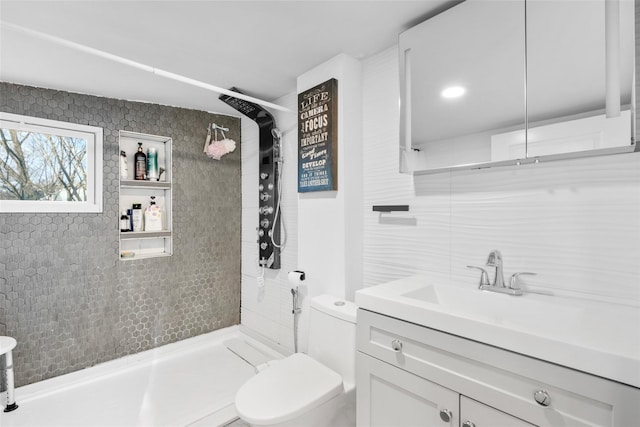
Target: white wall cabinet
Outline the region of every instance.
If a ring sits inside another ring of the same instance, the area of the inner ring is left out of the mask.
[[[142,231],[134,231],[120,232],[120,260],[129,260],[165,256],[170,256],[172,252],[172,179],[171,171],[172,147],[172,139],[168,137],[150,135],[125,131],[119,131],[119,148],[126,153],[128,174],[127,178],[120,176],[119,187],[119,215],[124,211],[132,208],[133,204],[141,204],[144,217],[144,211],[150,204],[151,196],[155,197],[156,204],[160,206],[162,214],[162,230],[157,231],[145,231],[144,224]],[[159,181],[151,180],[135,180],[135,172],[134,157],[140,141],[142,143],[143,151],[146,155],[149,148],[156,148],[158,155],[158,165],[162,172]]]
[[[568,426],[592,426],[622,427],[636,424],[640,417],[640,389],[477,342],[361,309],[358,314],[357,337],[357,426],[389,426],[400,427],[419,426],[493,427]],[[535,400],[542,400],[540,396],[548,396],[542,405]]]

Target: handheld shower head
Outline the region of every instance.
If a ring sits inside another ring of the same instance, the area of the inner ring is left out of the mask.
[[[282,133],[279,129],[274,127],[274,128],[271,129],[272,136],[276,139],[281,140],[282,138]]]

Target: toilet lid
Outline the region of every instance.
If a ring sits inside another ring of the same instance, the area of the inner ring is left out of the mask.
[[[297,353],[286,358],[254,376],[243,385],[236,394],[235,405],[239,416],[250,423],[261,424],[268,424],[281,422],[289,420],[329,400],[343,391],[342,379],[340,375],[305,354]]]

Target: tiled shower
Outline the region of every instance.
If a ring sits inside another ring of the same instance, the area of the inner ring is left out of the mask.
[[[104,131],[104,212],[99,214],[71,213],[50,214],[38,213],[0,214],[0,335],[14,336],[20,345],[14,350],[16,387],[94,365],[106,361],[239,323],[240,311],[241,151],[239,147],[220,161],[209,159],[202,151],[208,124],[213,122],[230,129],[226,136],[240,142],[240,118],[193,110],[106,98],[4,83],[0,83],[0,111],[102,127]],[[118,207],[118,130],[173,137],[173,203],[174,255],[170,257],[121,262],[118,251],[119,216]]]

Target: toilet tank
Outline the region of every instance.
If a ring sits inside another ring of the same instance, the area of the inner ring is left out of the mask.
[[[355,384],[356,334],[357,307],[354,303],[329,295],[321,295],[313,298],[310,305],[309,332],[309,356],[325,365],[341,375],[344,381],[351,384]]]

